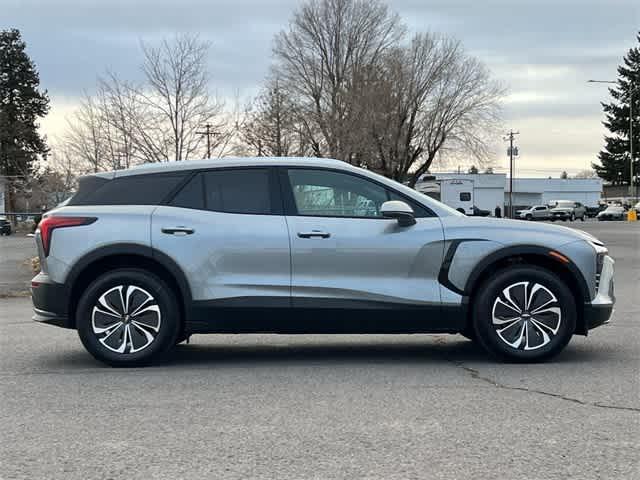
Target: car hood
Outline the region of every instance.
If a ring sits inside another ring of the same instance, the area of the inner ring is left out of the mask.
[[[505,244],[522,243],[536,243],[560,245],[578,240],[582,240],[602,246],[602,242],[592,235],[584,231],[556,225],[534,222],[528,222],[521,220],[502,219],[481,217],[447,217],[442,219],[446,238],[462,237],[481,238]]]

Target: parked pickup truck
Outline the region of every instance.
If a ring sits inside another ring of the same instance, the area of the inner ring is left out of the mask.
[[[568,220],[573,221],[577,219],[584,221],[586,217],[586,209],[584,205],[579,202],[577,202],[566,200],[551,201],[549,205],[551,208],[550,212],[551,216],[551,221],[561,220],[566,221]]]

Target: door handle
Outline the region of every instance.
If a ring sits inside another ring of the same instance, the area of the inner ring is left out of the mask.
[[[313,230],[309,232],[298,232],[298,234],[297,234],[299,238],[328,238],[332,235],[330,233],[321,231],[319,230]]]
[[[196,231],[192,228],[190,228],[182,226],[178,226],[174,227],[164,227],[161,229],[162,233],[169,234],[177,236],[183,236],[192,234]]]

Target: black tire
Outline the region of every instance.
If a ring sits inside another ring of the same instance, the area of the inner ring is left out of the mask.
[[[572,213],[570,217],[570,221],[572,222],[575,221],[576,218],[574,213]]]
[[[525,218],[527,218],[525,219],[529,221],[533,220],[533,218],[531,214],[527,214]]]
[[[81,340],[86,349],[98,360],[114,367],[126,367],[147,365],[159,359],[175,345],[180,331],[180,313],[175,296],[163,280],[146,270],[131,268],[124,268],[105,273],[92,282],[81,296],[76,312],[76,326]],[[127,313],[135,314],[135,310],[140,310],[141,314],[120,316],[120,320],[111,312],[127,310],[119,299],[123,299],[132,304]],[[105,332],[95,332],[94,327],[100,330],[104,327],[110,328]],[[118,352],[112,349],[124,346],[124,352]],[[111,307],[110,311],[100,301],[101,299]],[[120,326],[113,328],[109,325],[112,321]],[[121,297],[120,292],[126,292]],[[99,338],[102,333],[106,334]]]
[[[479,343],[492,355],[503,360],[515,362],[539,362],[548,360],[559,353],[569,342],[575,330],[576,320],[576,302],[569,288],[554,274],[540,267],[524,265],[500,271],[482,284],[478,289],[479,293],[473,304],[473,326]],[[539,306],[525,310],[525,318],[505,307],[505,291],[509,291],[517,306],[525,295],[524,286],[520,282],[528,282],[532,290],[536,284],[542,286],[529,295],[531,306]],[[511,319],[500,316],[500,309],[508,315],[516,315],[520,319],[512,323]],[[556,301],[541,309],[545,301],[555,297]],[[548,312],[548,308],[559,308],[559,315],[555,310]],[[537,310],[541,313],[535,316],[529,314]],[[494,321],[502,322],[500,326],[494,325]],[[546,332],[547,339],[540,332]],[[508,340],[513,340],[509,346]]]

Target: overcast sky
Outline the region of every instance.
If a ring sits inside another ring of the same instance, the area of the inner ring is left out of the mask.
[[[467,50],[482,59],[509,88],[505,112],[505,127],[520,130],[518,141],[521,153],[518,164],[523,175],[559,174],[563,168],[572,173],[588,167],[601,147],[604,132],[599,101],[607,98],[606,85],[586,84],[587,79],[615,79],[617,66],[629,48],[634,45],[640,25],[640,0],[388,0],[389,5],[399,13],[412,31],[435,31],[452,35],[462,40]],[[231,96],[237,89],[243,97],[253,95],[260,86],[270,63],[272,40],[275,33],[286,27],[292,12],[302,2],[298,0],[1,0],[1,28],[16,27],[22,31],[29,53],[39,68],[42,86],[49,90],[53,105],[50,115],[42,124],[45,133],[54,137],[64,129],[64,119],[73,109],[79,96],[95,87],[97,77],[109,69],[128,79],[140,79],[140,40],[152,42],[177,32],[197,32],[212,42],[209,63],[212,88],[223,96]],[[507,166],[506,152],[497,138],[495,165]]]

